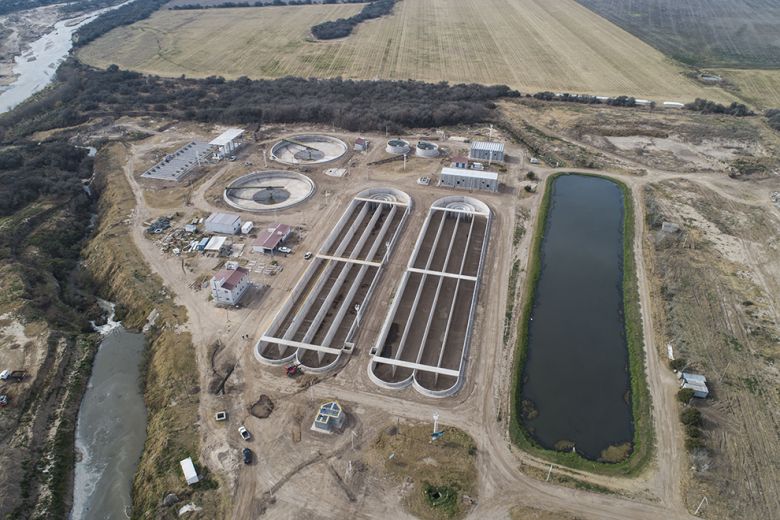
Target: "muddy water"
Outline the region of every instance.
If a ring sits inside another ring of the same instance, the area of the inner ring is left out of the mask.
[[[562,448],[564,442],[573,445],[578,453],[589,459],[597,459],[606,447],[632,441],[633,427],[629,397],[630,381],[623,314],[622,282],[623,270],[623,194],[616,184],[605,179],[566,174],[554,180],[541,250],[541,270],[535,292],[529,327],[527,356],[523,374],[521,397],[526,402],[524,424],[538,443],[547,449]]]
[[[139,382],[139,371],[144,345],[144,335],[129,332],[111,318],[105,326],[95,328],[105,336],[96,355],[90,380],[79,411],[76,435],[76,449],[80,459],[75,468],[74,504],[71,516],[73,520],[130,518],[131,484],[142,451],[146,428],[146,411]]]
[[[60,21],[54,25],[53,30],[31,43],[28,50],[22,55],[15,57],[15,65],[13,71],[18,76],[14,82],[0,92],[0,114],[10,110],[33,94],[41,90],[51,82],[59,65],[66,58],[72,47],[72,34],[81,26],[93,20],[102,13],[115,9],[134,0],[130,0],[116,6],[100,9],[86,15]]]

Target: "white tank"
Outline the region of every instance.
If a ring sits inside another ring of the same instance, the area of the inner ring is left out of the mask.
[[[431,158],[436,158],[439,154],[439,150],[437,145],[433,143],[425,141],[419,141],[416,146],[415,153],[416,157]]]
[[[410,145],[407,141],[400,139],[392,139],[387,142],[386,151],[391,154],[397,155],[408,154],[410,151]]]

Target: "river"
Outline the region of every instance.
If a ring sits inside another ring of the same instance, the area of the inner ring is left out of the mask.
[[[60,64],[68,55],[72,47],[72,34],[81,26],[93,20],[102,13],[118,8],[133,0],[121,4],[97,10],[87,14],[57,22],[54,26],[53,30],[31,43],[29,49],[22,55],[15,57],[14,74],[18,74],[17,79],[0,93],[0,114],[8,111],[25,100],[33,94],[41,90],[51,82]]]
[[[522,379],[523,424],[540,445],[549,449],[574,449],[581,455],[592,460],[598,459],[606,448],[630,443],[634,435],[630,401],[630,381],[623,309],[623,194],[617,184],[602,178],[577,175],[563,175],[553,180],[551,196],[541,247],[541,271],[535,288],[528,330],[527,354]]]
[[[144,348],[144,335],[124,330],[120,323],[113,321],[113,308],[108,323],[95,329],[104,336],[95,358],[89,382],[79,410],[75,443],[80,459],[75,465],[74,499],[71,520],[130,518],[132,480],[143,449],[146,429],[146,411],[140,385],[140,369]]]

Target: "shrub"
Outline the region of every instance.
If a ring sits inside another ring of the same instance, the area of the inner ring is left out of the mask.
[[[689,402],[694,396],[694,392],[693,389],[687,388],[683,388],[678,391],[677,396],[678,401],[684,404]]]
[[[681,422],[687,426],[701,426],[703,422],[702,415],[698,409],[690,407],[687,407],[681,412],[680,417]]]
[[[688,364],[686,359],[682,358],[678,358],[678,359],[671,360],[669,363],[671,369],[673,370],[680,371],[684,369],[687,365]]]

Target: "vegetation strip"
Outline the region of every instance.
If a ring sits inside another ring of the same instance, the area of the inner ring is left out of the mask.
[[[531,246],[531,256],[523,299],[523,308],[519,318],[515,353],[516,359],[512,379],[512,393],[509,430],[512,441],[525,451],[555,463],[600,474],[621,475],[633,475],[642,470],[650,459],[653,436],[649,390],[644,373],[644,347],[642,335],[642,320],[638,292],[636,268],[634,253],[634,227],[635,223],[633,202],[629,188],[620,181],[600,175],[582,174],[605,179],[617,184],[623,193],[624,205],[623,246],[623,298],[625,329],[629,360],[632,414],[634,423],[633,450],[628,458],[618,463],[607,463],[585,459],[577,453],[556,451],[543,448],[535,441],[520,420],[519,414],[521,399],[521,379],[527,353],[528,327],[536,287],[541,271],[541,247],[551,200],[552,184],[556,178],[569,173],[556,173],[547,178],[544,196],[540,206]]]

